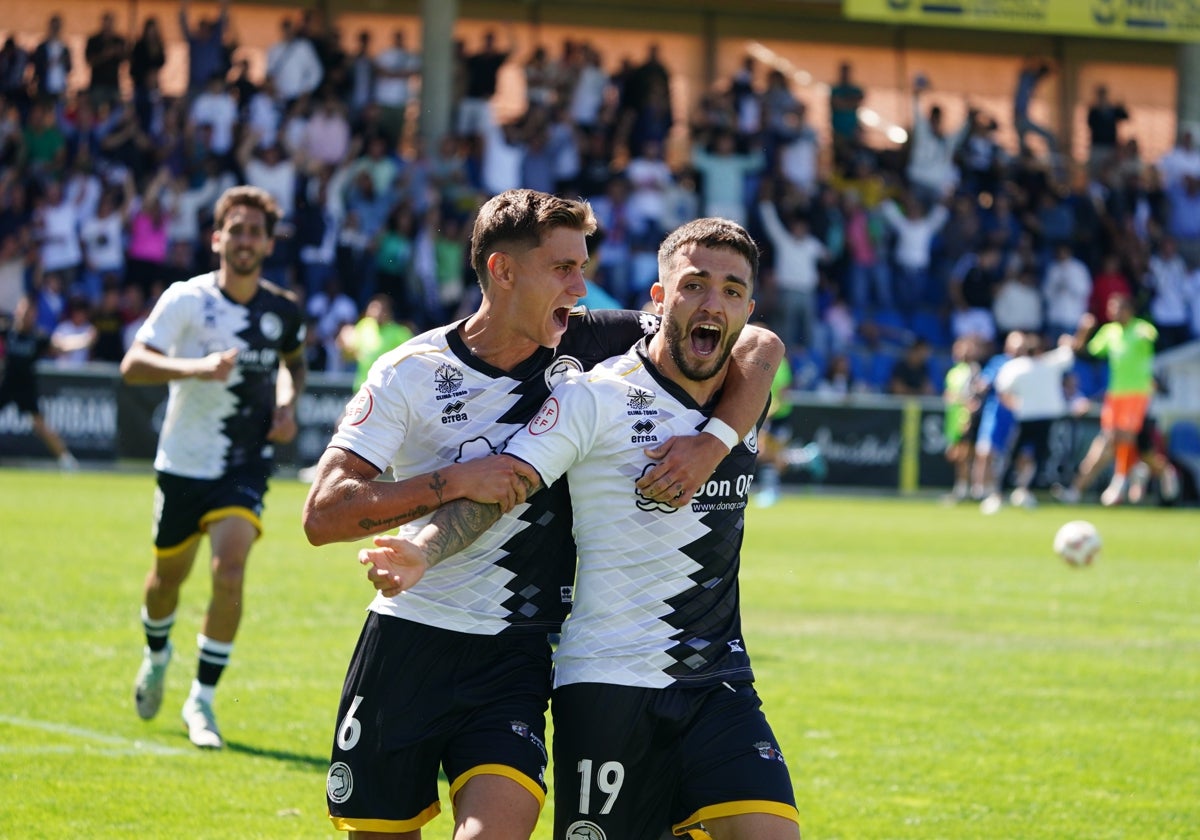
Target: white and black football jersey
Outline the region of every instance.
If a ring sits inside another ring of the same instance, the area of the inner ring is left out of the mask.
[[[382,471],[390,465],[398,478],[410,477],[495,452],[539,410],[555,382],[574,371],[587,370],[658,327],[658,318],[633,311],[573,312],[566,332],[557,349],[541,348],[511,372],[501,371],[475,357],[461,340],[456,324],[422,333],[379,358],[351,403],[330,444],[354,453]],[[528,502],[513,509],[471,547],[431,568],[417,585],[393,598],[375,597],[370,610],[454,631],[492,635],[504,632],[557,631],[570,603],[575,559],[570,506],[564,483],[536,493]],[[400,528],[401,535],[415,534],[429,519],[425,516]]]
[[[303,346],[305,326],[299,305],[280,288],[261,279],[256,295],[244,305],[231,299],[219,288],[215,271],[168,286],[135,338],[165,355],[180,358],[201,358],[211,353],[235,348],[239,351],[235,368],[226,382],[188,378],[170,381],[168,402],[154,464],[157,470],[189,478],[214,479],[233,469],[258,465],[269,470],[274,448],[266,440],[276,405],[276,381],[281,356],[289,356]]]
[[[591,682],[653,688],[678,684],[701,685],[754,678],[741,634],[738,578],[745,509],[755,469],[758,433],[752,432],[730,452],[687,507],[678,510],[641,496],[634,483],[654,464],[642,451],[673,436],[695,434],[712,413],[652,367],[643,341],[634,350],[560,384],[534,419],[509,441],[506,452],[531,464],[547,483],[568,476],[579,560],[574,603],[555,656],[555,686]]]

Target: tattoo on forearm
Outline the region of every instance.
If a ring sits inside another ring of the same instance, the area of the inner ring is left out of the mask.
[[[429,513],[430,507],[421,505],[401,514],[382,519],[374,519],[365,517],[358,522],[359,526],[364,532],[373,533],[403,524]]]
[[[436,535],[427,543],[427,559],[430,567],[438,564],[441,560],[462,550],[471,544],[502,516],[499,504],[485,504],[461,498],[439,509],[430,522],[438,528]]]
[[[443,492],[447,484],[440,472],[435,470],[431,475],[430,481],[429,485],[437,497],[439,505],[444,504],[445,500],[443,496]]]

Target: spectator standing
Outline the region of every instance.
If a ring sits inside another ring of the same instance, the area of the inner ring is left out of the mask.
[[[166,61],[165,47],[157,18],[152,16],[145,20],[141,35],[134,43],[130,53],[129,73],[133,89],[134,106],[139,125],[144,132],[150,133],[155,132],[154,117],[157,107],[161,107],[162,94],[160,84],[160,75]],[[161,134],[161,126],[156,131]]]
[[[332,372],[346,370],[345,364],[337,364],[342,360],[348,361],[339,348],[339,337],[344,327],[353,325],[359,317],[359,307],[343,290],[336,276],[330,276],[326,281],[324,288],[309,297],[306,303],[306,314],[311,327],[315,327],[318,338],[325,347],[327,364],[326,370]]]
[[[464,94],[460,102],[457,117],[457,130],[460,135],[484,136],[494,123],[490,102],[496,92],[498,75],[501,67],[508,61],[512,51],[511,36],[508,49],[501,51],[496,45],[496,35],[492,29],[484,33],[481,51],[466,55],[464,61],[465,83]]]
[[[46,37],[36,47],[32,57],[33,74],[32,78],[35,94],[38,98],[58,102],[65,96],[72,65],[70,49],[62,38],[62,20],[60,15],[54,13],[49,19]]]
[[[807,106],[802,102],[797,102],[794,108],[782,115],[776,134],[777,146],[777,165],[779,175],[797,189],[810,196],[816,193],[820,174],[820,143],[815,129],[807,120]]]
[[[706,216],[726,218],[741,224],[746,222],[748,214],[746,185],[748,177],[763,170],[766,161],[761,150],[741,155],[736,150],[736,138],[731,130],[717,130],[710,151],[699,138],[692,148],[692,165],[702,179],[702,213]]]
[[[1129,115],[1123,104],[1110,102],[1107,85],[1100,84],[1095,87],[1095,99],[1088,109],[1087,116],[1087,123],[1089,131],[1089,144],[1088,163],[1089,173],[1094,176],[1103,170],[1116,154],[1120,122],[1128,121]]]
[[[101,29],[86,40],[85,57],[91,72],[88,91],[93,104],[107,103],[116,104],[120,99],[120,78],[121,70],[128,57],[128,49],[125,38],[115,31],[113,14],[105,11],[101,17]]]
[[[44,272],[53,272],[62,276],[66,288],[71,288],[75,282],[82,264],[83,255],[79,240],[79,229],[82,219],[79,205],[68,197],[62,183],[55,178],[46,183],[44,193],[37,202],[34,217],[34,235],[39,244],[40,265]]]
[[[1068,242],[1059,242],[1054,249],[1054,259],[1047,267],[1043,283],[1047,332],[1051,335],[1073,334],[1082,316],[1087,310],[1092,288],[1092,277],[1086,265],[1073,254],[1071,246]]]
[[[374,83],[374,100],[380,107],[380,119],[387,138],[389,149],[395,150],[404,137],[406,112],[413,97],[413,83],[417,80],[420,70],[420,57],[407,47],[405,30],[396,29],[393,34],[392,45],[376,56],[373,67]]]
[[[1158,343],[1156,348],[1159,352],[1190,340],[1192,334],[1189,319],[1189,274],[1187,266],[1173,239],[1169,236],[1162,238],[1156,251],[1149,259],[1143,286],[1150,295],[1149,312],[1152,321],[1158,331]],[[1200,307],[1200,298],[1192,298],[1190,306]]]
[[[919,200],[928,205],[948,198],[959,182],[960,174],[955,161],[960,145],[967,135],[974,119],[974,113],[970,111],[961,128],[951,134],[945,130],[943,111],[939,105],[930,106],[928,116],[922,113],[920,98],[922,92],[928,88],[928,83],[924,76],[918,76],[914,83],[913,104],[913,116],[914,122],[906,174],[910,185]]]
[[[852,78],[852,65],[848,62],[844,62],[839,65],[838,80],[830,89],[830,111],[835,161],[841,167],[847,167],[861,143],[858,111],[865,98],[864,91]]]
[[[891,309],[894,305],[890,267],[886,255],[886,232],[882,219],[864,206],[856,188],[849,188],[842,193],[848,263],[845,281],[847,297],[858,311],[865,312],[872,304],[882,309]]]
[[[1011,266],[1006,271],[994,294],[992,309],[997,331],[1002,335],[1015,330],[1037,336],[1043,331],[1044,322],[1041,291],[1035,271],[1032,267]]]
[[[357,51],[348,60],[348,100],[351,117],[356,118],[370,102],[374,101],[375,93],[375,62],[370,52],[371,38],[371,30],[363,29],[357,35]]]
[[[109,187],[103,188],[96,214],[84,220],[80,227],[80,238],[84,256],[81,284],[84,293],[92,303],[99,302],[106,283],[114,281],[119,285],[124,281],[125,258],[124,249],[124,236],[133,188],[132,178],[127,178],[124,186]]]
[[[611,86],[609,75],[603,68],[600,55],[590,44],[584,43],[581,48],[583,56],[583,64],[580,69],[571,92],[569,107],[570,116],[576,125],[589,132],[593,131],[598,127],[602,109]]]
[[[224,41],[225,31],[228,24],[228,12],[229,0],[220,0],[218,17],[214,20],[205,18],[200,20],[194,30],[188,23],[188,0],[180,0],[179,19],[182,34],[188,45],[188,72],[187,89],[189,95],[194,96],[202,91],[211,77],[216,76],[224,79],[228,66],[228,56]]]
[[[351,138],[350,127],[342,105],[331,90],[323,96],[306,124],[299,150],[302,159],[327,167],[336,167],[345,161],[350,150]]]
[[[298,35],[294,21],[286,16],[281,22],[281,39],[268,49],[266,76],[272,80],[276,93],[285,111],[300,97],[313,93],[321,83],[324,75],[324,69],[311,40]]]
[[[773,274],[778,312],[777,332],[788,347],[799,346],[810,348],[817,346],[817,326],[819,318],[817,292],[820,279],[820,263],[827,260],[830,256],[825,244],[810,232],[807,219],[797,213],[792,213],[787,224],[782,221],[773,202],[763,199],[758,206],[760,218],[773,248]]]
[[[955,338],[974,336],[988,342],[994,341],[997,333],[993,309],[996,291],[1002,281],[1004,270],[1002,254],[998,247],[989,243],[979,250],[964,255],[951,270],[948,285],[948,294],[951,306],[950,324],[952,333]]]
[[[1180,129],[1177,141],[1174,147],[1163,155],[1157,163],[1157,168],[1161,176],[1163,188],[1168,190],[1182,181],[1185,175],[1200,176],[1200,149],[1195,146],[1195,129],[1190,125],[1185,125]]]
[[[192,99],[188,114],[189,124],[193,127],[208,126],[212,129],[208,142],[208,150],[221,157],[229,157],[233,151],[235,138],[234,133],[239,116],[237,103],[224,79],[214,75],[207,82],[200,93]]]
[[[1167,204],[1167,219],[1166,232],[1175,239],[1178,249],[1188,263],[1192,265],[1200,265],[1200,169],[1194,172],[1185,171],[1181,178],[1165,189]]]
[[[1014,127],[1017,134],[1020,149],[1022,153],[1029,151],[1026,138],[1029,133],[1033,133],[1043,138],[1052,157],[1057,156],[1057,141],[1053,132],[1048,128],[1032,120],[1029,111],[1038,84],[1051,73],[1052,68],[1049,62],[1042,60],[1033,60],[1025,64],[1019,72],[1013,102]]]
[[[31,59],[30,53],[18,44],[14,36],[10,34],[5,39],[0,51],[0,93],[16,110],[21,120],[27,115],[30,102],[27,79],[27,74]]]
[[[941,202],[926,212],[917,198],[911,193],[905,199],[903,213],[894,201],[885,201],[881,207],[882,216],[896,234],[894,246],[894,260],[897,270],[894,287],[897,304],[903,310],[911,312],[924,300],[930,280],[933,238],[949,219],[949,211]]]
[[[295,193],[297,182],[297,167],[294,159],[285,156],[281,144],[276,142],[254,153],[255,135],[247,133],[237,151],[237,160],[243,171],[246,184],[265,190],[278,204],[283,220],[290,220],[295,209]]]

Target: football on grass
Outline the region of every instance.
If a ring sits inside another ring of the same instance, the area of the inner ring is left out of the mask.
[[[1102,547],[1101,537],[1093,524],[1083,520],[1073,520],[1061,526],[1054,538],[1054,550],[1064,561],[1073,566],[1086,566],[1092,563]]]

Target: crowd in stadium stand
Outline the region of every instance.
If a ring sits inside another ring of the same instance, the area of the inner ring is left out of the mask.
[[[405,33],[358,32],[349,50],[312,13],[286,17],[259,79],[227,38],[228,4],[213,19],[191,19],[185,2],[178,22],[149,20],[129,43],[105,12],[83,55],[71,55],[56,15],[33,51],[8,38],[0,54],[0,312],[12,312],[21,294],[35,293],[44,331],[94,331],[90,359],[116,361],[163,286],[213,267],[208,231],[214,199],[232,183],[254,183],[274,195],[287,214],[265,274],[303,297],[310,320],[312,362],[317,369],[352,370],[335,338],[380,291],[393,297],[397,320],[424,329],[470,309],[476,285],[466,257],[473,210],[492,193],[519,186],[584,197],[593,204],[602,229],[596,295],[636,309],[648,299],[658,243],[676,224],[699,215],[720,215],[745,223],[765,250],[758,312],[791,347],[797,387],[831,392],[939,392],[954,338],[973,333],[999,345],[1007,331],[1071,332],[1085,310],[1103,319],[1108,294],[1127,290],[1160,332],[1160,349],[1200,337],[1200,154],[1188,130],[1161,160],[1144,161],[1122,127],[1129,114],[1099,87],[1088,111],[1087,165],[1071,168],[1026,109],[1048,67],[1035,64],[1021,71],[1012,115],[1022,148],[1001,148],[994,116],[970,110],[963,125],[948,125],[921,76],[914,81],[914,121],[903,149],[867,145],[857,111],[867,97],[847,62],[829,88],[831,126],[815,127],[785,74],[750,57],[691,111],[686,128],[673,125],[669,57],[651,47],[646,57],[613,67],[584,39],[519,55],[491,31],[479,45],[456,43],[453,129],[429,150],[414,140],[422,64]],[[508,62],[523,62],[527,107],[519,119],[498,125],[491,110],[499,69]],[[165,97],[159,85],[167,25],[189,46],[186,95]],[[66,84],[74,62],[90,68],[89,84],[76,91]],[[668,152],[683,130],[691,145],[680,161]],[[924,365],[931,387],[907,368]]]

